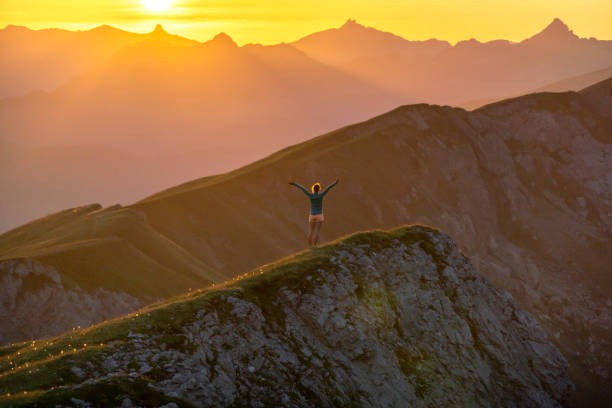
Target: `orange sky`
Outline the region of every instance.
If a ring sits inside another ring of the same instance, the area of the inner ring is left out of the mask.
[[[433,37],[453,42],[474,37],[482,41],[500,38],[520,40],[542,29],[555,17],[559,17],[579,36],[612,39],[612,0],[465,0],[459,1],[437,0],[175,0],[170,11],[157,13],[147,11],[138,0],[0,0],[0,27],[10,24],[25,25],[32,28],[59,27],[73,29],[88,29],[101,24],[108,24],[132,31],[147,32],[160,22],[168,31],[199,40],[207,40],[223,30],[241,44],[256,42],[267,44],[292,41],[312,32],[341,25],[347,18],[353,18],[362,24],[393,32],[408,39],[427,39]]]

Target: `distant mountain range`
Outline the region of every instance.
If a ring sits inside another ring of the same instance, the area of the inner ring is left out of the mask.
[[[341,66],[363,57],[383,57],[394,54],[409,55],[421,58],[428,58],[453,47],[449,42],[433,39],[422,41],[411,41],[387,32],[383,32],[371,27],[366,27],[349,18],[345,24],[338,28],[334,28],[311,34],[290,44],[315,59],[330,65]]]
[[[408,96],[420,102],[440,104],[458,105],[469,100],[499,98],[522,94],[550,83],[612,66],[612,41],[578,38],[560,19],[556,19],[540,33],[518,43],[502,40],[498,40],[482,43],[474,39],[459,42],[453,46],[433,40],[415,43],[404,40],[404,48],[397,47],[398,39],[388,41],[386,48],[379,41],[377,54],[344,54],[347,58],[334,64],[345,71],[383,87]],[[365,36],[372,30],[350,21],[339,29],[323,33],[305,42],[298,41],[295,46],[315,58],[324,59],[326,54],[333,53],[327,46],[335,43],[341,32],[347,32],[340,38]],[[338,46],[335,51],[340,54],[343,46]]]
[[[14,194],[0,203],[0,229],[11,227],[37,214],[45,214],[54,209],[68,207],[84,200],[104,201],[111,196],[122,202],[135,200],[168,185],[173,185],[194,177],[227,170],[257,159],[273,151],[331,129],[381,113],[401,103],[403,98],[312,59],[288,45],[239,47],[224,33],[208,42],[188,47],[158,40],[166,35],[158,35],[125,47],[109,59],[53,91],[0,101],[0,185],[10,187]]]
[[[484,276],[512,293],[518,302],[537,316],[551,338],[571,362],[571,375],[578,388],[580,401],[603,405],[611,399],[605,374],[612,361],[608,332],[612,319],[607,302],[612,289],[607,271],[612,260],[608,246],[612,229],[610,191],[612,128],[612,78],[579,92],[537,93],[499,102],[471,112],[457,108],[423,105],[403,106],[385,114],[284,149],[264,159],[228,173],[202,178],[163,191],[127,207],[80,207],[36,220],[0,236],[1,275],[6,283],[7,315],[25,316],[31,308],[54,310],[54,298],[37,295],[43,289],[60,296],[69,289],[83,297],[96,288],[141,304],[195,287],[231,278],[305,247],[307,200],[287,185],[290,179],[305,184],[317,180],[326,183],[340,176],[341,182],[326,199],[326,222],[323,228],[324,241],[355,231],[414,223],[433,225],[450,233]],[[27,327],[41,327],[35,315],[2,329],[6,341],[27,335]],[[87,323],[76,312],[64,320],[54,320],[53,329]],[[41,281],[36,275],[51,276]]]
[[[424,41],[410,41],[396,35],[359,24],[350,18],[343,26],[311,34],[287,45],[302,51],[315,60],[357,75],[396,92],[400,90],[406,95],[427,103],[456,104],[467,100],[488,97],[499,97],[527,92],[553,82],[612,66],[612,41],[604,41],[593,38],[579,38],[560,19],[554,19],[544,30],[518,43],[502,40],[483,43],[473,39],[461,41],[454,45],[434,38]],[[196,46],[199,42],[168,33],[158,24],[151,33],[143,34],[133,33],[104,25],[88,31],[70,31],[59,29],[31,30],[26,27],[10,25],[0,31],[0,47],[4,56],[0,71],[4,80],[0,82],[0,97],[17,96],[40,90],[51,91],[77,76],[102,63],[127,46],[148,40],[164,42],[177,46]],[[499,76],[506,81],[495,81]]]
[[[126,203],[165,187],[204,175],[226,171],[257,159],[273,151],[333,129],[377,115],[401,104],[422,102],[460,105],[472,108],[505,97],[517,95],[551,83],[612,66],[612,42],[578,38],[558,19],[540,33],[520,43],[464,41],[454,45],[438,40],[412,41],[349,21],[341,27],[315,33],[290,44],[237,46],[225,33],[204,44],[167,33],[160,25],[148,34],[131,33],[108,26],[77,32],[54,29],[36,31],[12,25],[0,30],[0,47],[3,61],[0,70],[0,134],[0,187],[12,193],[0,203],[0,232],[32,219],[83,202],[99,201],[107,205],[109,196]]]
[[[151,39],[167,42],[175,45],[192,46],[199,42],[169,34],[159,25],[149,34],[138,34],[103,25],[88,31],[70,31],[59,29],[30,30],[26,27],[10,25],[0,31],[0,48],[2,55],[2,63],[0,67],[0,97],[17,96],[36,91],[51,91],[73,78],[102,63],[126,46]]]

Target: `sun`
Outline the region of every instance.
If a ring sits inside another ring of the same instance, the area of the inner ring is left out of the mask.
[[[171,6],[173,2],[173,0],[142,0],[142,3],[145,8],[151,11],[156,12],[160,12],[167,11]]]

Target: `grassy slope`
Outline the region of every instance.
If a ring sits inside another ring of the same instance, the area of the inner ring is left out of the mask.
[[[161,192],[130,207],[102,209],[96,204],[63,211],[29,223],[0,236],[0,260],[27,257],[34,258],[57,268],[68,286],[75,285],[89,289],[99,287],[124,291],[139,296],[169,296],[230,278],[255,266],[303,248],[303,225],[305,201],[298,191],[286,185],[285,170],[275,171],[269,167],[309,160],[340,150],[356,140],[350,129],[360,127],[355,125],[285,149],[267,158],[226,174],[207,177]],[[279,204],[272,196],[262,196],[262,187],[248,181],[254,178],[267,179],[272,171],[282,178],[282,190],[277,188],[273,195],[287,195],[291,204],[285,203],[278,209],[285,214],[275,214],[274,208]],[[367,221],[356,227],[347,225],[337,236],[368,227]],[[274,224],[272,230],[283,233],[280,246],[278,235],[265,235],[267,222]],[[301,214],[288,217],[285,210],[289,207],[301,209]],[[341,161],[349,164],[353,152],[347,151]],[[373,160],[384,161],[386,152],[380,151]],[[216,262],[213,266],[206,260],[218,251]],[[371,143],[377,143],[370,133],[363,135]],[[161,206],[164,210],[148,212],[151,207]],[[385,225],[389,227],[406,222],[399,220]],[[364,123],[377,125],[378,118]],[[330,173],[329,180],[337,173]]]
[[[128,209],[113,207],[102,210],[99,205],[90,205],[65,211],[34,221],[0,236],[0,259],[33,258],[57,268],[60,272],[65,286],[78,286],[89,291],[100,287],[114,291],[126,292],[139,297],[165,297],[178,294],[189,288],[201,287],[212,281],[220,281],[221,277],[203,262],[186,253],[182,248],[156,231],[143,220],[142,215]]]
[[[291,180],[304,184],[316,179],[325,184],[339,176],[342,182],[326,198],[326,214],[330,217],[323,230],[324,237],[338,237],[356,230],[378,227],[387,228],[413,221],[407,214],[397,211],[396,204],[404,195],[403,186],[418,183],[419,178],[426,176],[431,178],[432,189],[458,193],[461,187],[454,186],[445,179],[442,169],[430,171],[420,162],[419,145],[422,138],[425,145],[432,135],[443,138],[445,142],[460,149],[466,148],[466,140],[460,136],[460,130],[443,120],[426,131],[419,131],[409,118],[409,111],[426,111],[432,117],[443,117],[448,114],[463,115],[462,111],[432,106],[417,105],[395,109],[387,114],[362,123],[344,128],[285,149],[252,164],[228,173],[195,181],[169,189],[139,202],[130,207],[147,214],[148,222],[197,257],[208,260],[219,270],[245,271],[255,266],[303,248],[308,203],[302,193],[286,184]],[[427,194],[412,205],[415,214],[427,213],[438,206],[435,198]],[[371,214],[375,207],[379,208],[380,216],[373,218]],[[188,222],[184,214],[190,214]]]
[[[136,396],[135,400],[148,405],[174,401],[187,407],[185,402],[156,393],[147,392],[146,379],[115,378],[95,385],[69,391],[62,386],[77,384],[82,381],[70,370],[77,362],[91,361],[94,356],[104,355],[112,345],[125,341],[129,333],[163,334],[169,347],[186,347],[181,332],[182,327],[191,323],[198,311],[204,308],[215,308],[216,299],[230,291],[241,290],[247,298],[252,298],[269,315],[278,315],[277,309],[266,295],[275,293],[280,286],[307,290],[303,276],[329,264],[329,257],[334,250],[347,246],[368,244],[371,249],[384,248],[397,239],[409,245],[418,242],[426,249],[429,242],[427,234],[436,230],[420,226],[408,226],[389,231],[373,231],[356,233],[312,250],[306,250],[256,269],[224,284],[200,290],[150,306],[130,315],[103,323],[83,330],[71,332],[54,338],[17,344],[0,348],[0,406],[17,406],[35,403],[50,405],[69,402],[72,397],[96,397],[102,405],[108,395],[123,393]],[[430,248],[428,252],[435,252]]]

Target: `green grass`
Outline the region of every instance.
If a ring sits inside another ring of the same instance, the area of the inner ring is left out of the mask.
[[[85,290],[105,289],[116,292],[125,292],[140,298],[156,298],[173,296],[192,288],[204,287],[213,282],[221,282],[224,277],[202,261],[196,258],[145,222],[138,212],[123,208],[101,209],[97,204],[60,212],[30,223],[0,236],[0,259],[32,258],[55,268],[61,275],[63,285],[68,288],[80,287]],[[162,286],[157,282],[166,282]]]

